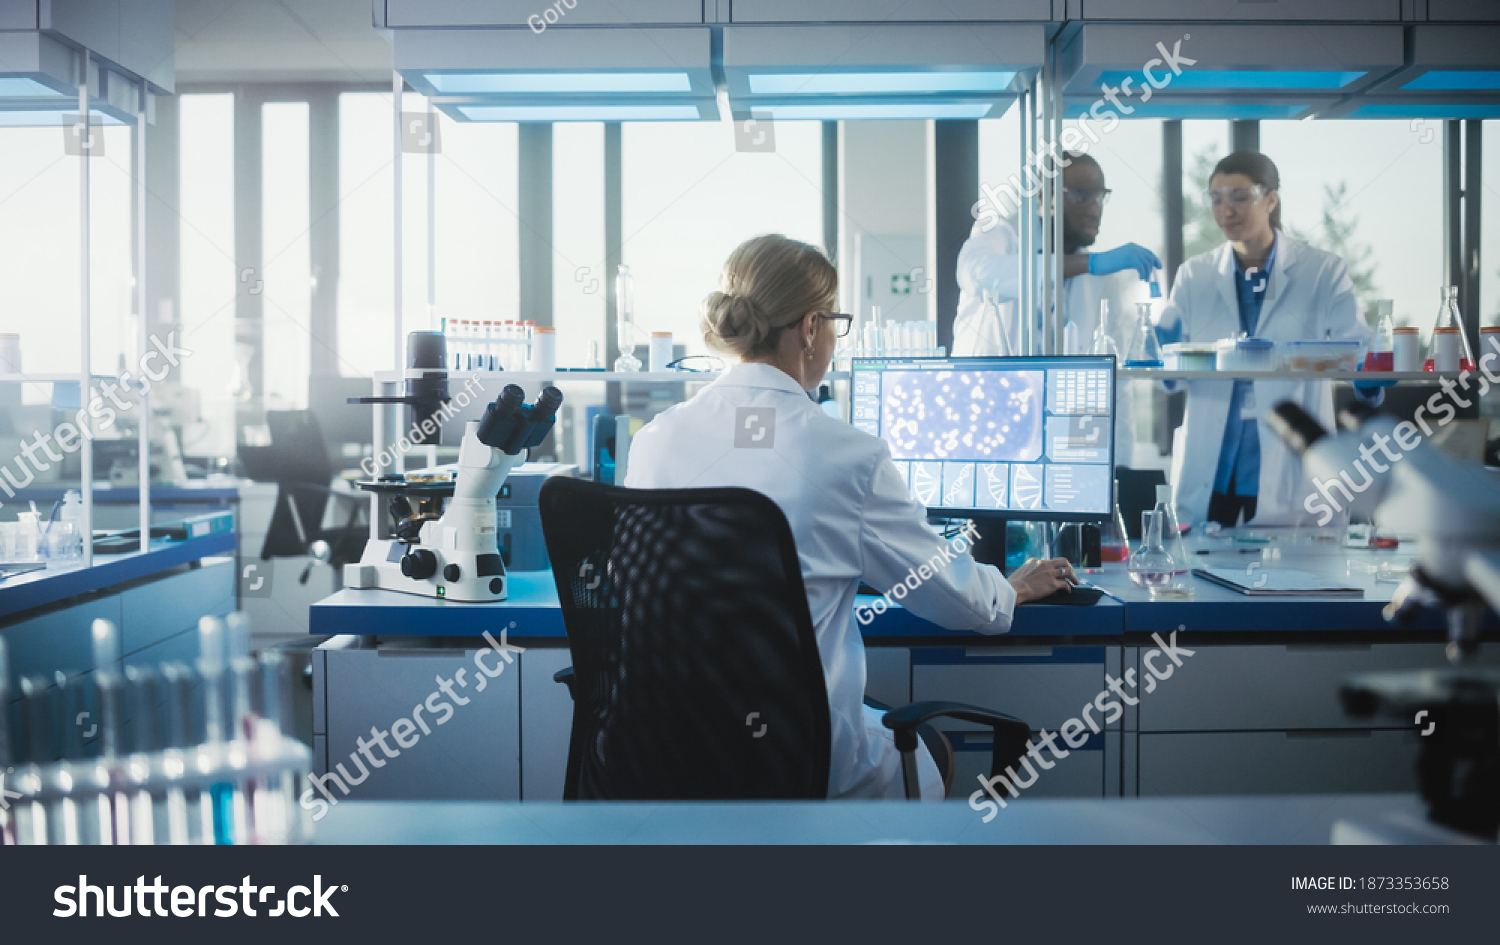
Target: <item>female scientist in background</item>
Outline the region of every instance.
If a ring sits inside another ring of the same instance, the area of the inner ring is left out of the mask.
[[[1226,243],[1183,262],[1156,326],[1161,341],[1213,342],[1242,335],[1279,342],[1328,339],[1368,341],[1373,333],[1358,312],[1354,290],[1343,259],[1289,237],[1282,229],[1278,171],[1271,159],[1255,151],[1237,151],[1219,161],[1209,178],[1207,196]],[[1174,498],[1183,522],[1217,522],[1227,527],[1253,520],[1256,525],[1292,525],[1310,517],[1302,506],[1311,489],[1298,460],[1261,420],[1280,400],[1296,401],[1327,428],[1334,428],[1331,381],[1277,380],[1196,380],[1186,382],[1189,393],[1184,421],[1174,436],[1172,470]],[[1378,403],[1379,390],[1362,398]]]
[[[701,325],[709,345],[740,361],[690,400],[661,413],[633,439],[626,485],[632,488],[747,487],[769,496],[783,510],[794,536],[826,681],[831,721],[830,797],[897,798],[904,796],[899,755],[879,713],[864,706],[867,661],[854,613],[855,595],[861,579],[881,591],[893,587],[948,546],[926,523],[927,510],[912,498],[883,441],[823,413],[809,397],[827,372],[838,336],[850,326],[848,316],[835,314],[837,273],[817,248],[777,235],[765,235],[738,246],[724,266],[720,287],[703,304]],[[1008,631],[1014,605],[1069,586],[1076,578],[1064,559],[1030,560],[1007,579],[991,566],[978,564],[966,553],[954,558],[901,600],[908,611],[946,628],[996,633]],[[736,424],[740,408],[758,408],[768,445],[763,448],[736,447]],[[925,746],[917,751],[923,799],[942,799],[944,781]]]

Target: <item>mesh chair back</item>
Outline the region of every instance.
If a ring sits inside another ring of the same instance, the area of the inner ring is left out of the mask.
[[[574,479],[552,478],[539,493],[541,516],[573,659],[574,722],[565,797],[572,799],[741,799],[826,797],[829,762],[829,716],[824,678],[792,534],[781,510],[768,497],[746,489],[632,490]]]

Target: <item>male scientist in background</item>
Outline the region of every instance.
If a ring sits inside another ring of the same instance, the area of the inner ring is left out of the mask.
[[[1135,319],[1135,303],[1150,297],[1146,283],[1162,265],[1153,251],[1133,242],[1102,252],[1085,252],[1098,238],[1104,206],[1111,194],[1097,160],[1083,152],[1064,152],[1062,180],[1064,257],[1062,261],[1064,324],[1072,322],[1075,349],[1063,353],[1087,353],[1100,320],[1100,301],[1109,302],[1109,324],[1105,326],[1123,358]],[[956,270],[961,291],[954,326],[953,356],[988,356],[1029,353],[1020,351],[1021,324],[1017,303],[1020,293],[1019,236],[1011,219],[1003,218],[995,196],[1011,189],[987,190],[987,198],[975,204],[973,230],[959,253]],[[1134,440],[1133,405],[1126,382],[1117,384],[1115,459],[1118,465],[1130,465]],[[1041,201],[1037,218],[1033,220],[1035,247],[1042,245]],[[997,306],[986,314],[981,293],[991,293]]]

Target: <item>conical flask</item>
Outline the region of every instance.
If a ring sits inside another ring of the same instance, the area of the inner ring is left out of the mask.
[[[1163,546],[1172,557],[1175,564],[1174,577],[1184,577],[1189,571],[1187,555],[1174,505],[1171,499],[1171,485],[1159,484],[1156,488],[1157,503],[1155,510],[1163,514]]]
[[[1472,350],[1467,339],[1457,301],[1458,286],[1446,286],[1441,289],[1442,301],[1433,330],[1429,351],[1424,367],[1425,371],[1473,371],[1475,367]]]
[[[1122,562],[1128,559],[1131,551],[1123,517],[1116,501],[1111,516],[1100,523],[1101,539],[1101,560],[1105,562]]]
[[[1127,564],[1127,571],[1132,582],[1143,588],[1165,587],[1172,584],[1177,564],[1164,546],[1163,539],[1166,516],[1163,512],[1153,509],[1143,511],[1143,539],[1139,548],[1130,558]]]
[[[1151,318],[1150,302],[1137,303],[1137,320],[1123,366],[1127,368],[1159,369],[1163,367],[1162,353]]]

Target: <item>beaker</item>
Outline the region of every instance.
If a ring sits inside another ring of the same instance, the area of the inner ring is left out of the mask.
[[[1148,302],[1137,303],[1137,321],[1125,358],[1124,367],[1129,368],[1159,369],[1163,367],[1162,353],[1151,318],[1151,308]]]
[[[1139,548],[1130,558],[1127,564],[1127,571],[1133,583],[1142,588],[1166,587],[1172,584],[1177,565],[1163,543],[1166,514],[1159,510],[1154,509],[1143,511],[1143,539]]]
[[[1394,370],[1394,325],[1392,320],[1393,300],[1378,300],[1374,303],[1377,317],[1377,325],[1375,335],[1364,363],[1363,370],[1367,372],[1389,372]]]

